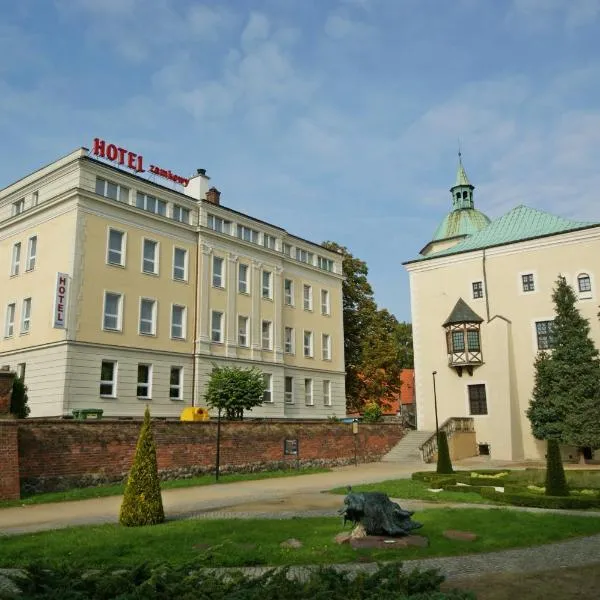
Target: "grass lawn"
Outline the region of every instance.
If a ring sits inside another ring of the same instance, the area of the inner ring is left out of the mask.
[[[434,502],[474,503],[475,504],[496,504],[491,500],[484,498],[475,492],[429,492],[428,488],[435,489],[435,485],[416,480],[404,479],[397,480],[389,480],[378,483],[353,486],[352,489],[355,492],[383,492],[392,498],[424,500]],[[331,493],[347,495],[347,487],[330,490]]]
[[[463,509],[431,509],[415,514],[414,519],[425,526],[415,532],[430,538],[429,548],[367,549],[355,550],[347,545],[337,545],[332,538],[343,530],[341,518],[298,518],[286,520],[243,519],[173,521],[157,526],[126,528],[116,525],[81,527],[3,538],[0,547],[0,563],[3,567],[24,566],[37,560],[50,566],[65,563],[81,568],[133,566],[144,562],[155,563],[164,561],[174,565],[189,564],[208,567],[229,566],[317,564],[392,560],[486,552],[522,546],[533,546],[580,535],[588,535],[600,532],[600,518],[539,514],[498,509],[468,511]],[[480,537],[474,542],[450,541],[441,535],[446,528],[474,532]],[[303,547],[298,549],[281,548],[280,543],[290,538],[302,541]]]
[[[0,501],[0,508],[25,505],[80,500],[119,495],[123,495],[125,484],[108,484],[93,487],[77,488],[65,491],[34,494],[15,501]],[[219,484],[253,480],[257,480],[328,472],[332,469],[315,467],[309,468],[280,470],[248,473],[221,474],[219,478]],[[163,490],[216,484],[214,475],[210,474],[191,478],[161,481],[161,486]]]

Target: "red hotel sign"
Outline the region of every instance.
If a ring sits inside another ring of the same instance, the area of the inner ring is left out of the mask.
[[[143,164],[143,156],[129,151],[114,144],[107,144],[105,140],[95,138],[94,141],[92,153],[96,156],[115,162],[139,173],[146,171]],[[155,165],[150,165],[149,172],[183,185],[184,187],[188,185],[189,179],[175,174],[168,170],[163,169]]]

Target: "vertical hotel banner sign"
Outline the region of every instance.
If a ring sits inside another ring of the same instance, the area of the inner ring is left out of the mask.
[[[66,329],[67,302],[69,283],[69,274],[57,272],[54,304],[53,327],[60,329]]]

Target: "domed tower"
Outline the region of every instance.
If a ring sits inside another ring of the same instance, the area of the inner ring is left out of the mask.
[[[421,255],[426,256],[441,250],[445,250],[455,245],[467,237],[481,230],[490,223],[490,219],[480,211],[475,209],[473,197],[474,186],[470,183],[463,165],[460,151],[459,153],[459,161],[455,185],[450,190],[452,197],[452,210],[442,221],[436,230],[432,239],[421,251]]]

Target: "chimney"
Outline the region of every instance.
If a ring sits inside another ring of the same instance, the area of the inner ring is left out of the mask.
[[[194,176],[190,178],[188,185],[183,188],[183,192],[194,200],[198,201],[206,198],[206,195],[208,191],[208,184],[210,177],[206,175],[206,169],[199,168]]]
[[[211,187],[206,194],[206,200],[211,203],[216,205],[220,205],[220,198],[221,192],[214,187]]]

